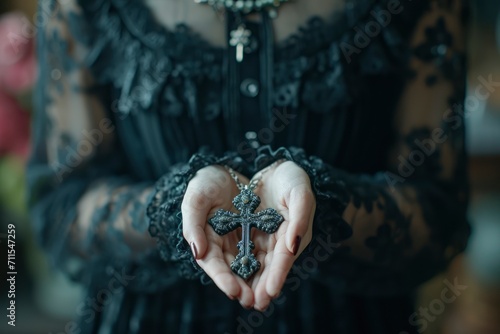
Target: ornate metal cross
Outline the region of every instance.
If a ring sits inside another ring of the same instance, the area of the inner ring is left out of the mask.
[[[261,265],[252,252],[254,245],[250,238],[250,232],[253,227],[270,234],[275,233],[284,219],[276,210],[271,208],[265,209],[257,213],[254,213],[257,208],[260,204],[260,198],[254,194],[252,190],[247,187],[242,189],[240,194],[233,199],[233,203],[240,213],[239,214],[219,209],[215,214],[208,222],[214,229],[216,233],[222,236],[236,229],[241,225],[242,229],[242,240],[238,242],[239,253],[231,264],[231,269],[242,278],[246,280],[259,270]]]

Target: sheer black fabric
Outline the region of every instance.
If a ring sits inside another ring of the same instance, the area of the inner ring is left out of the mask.
[[[28,172],[33,222],[38,235],[52,262],[88,286],[88,297],[95,298],[115,278],[124,286],[97,304],[93,316],[77,310],[82,333],[226,332],[329,333],[396,333],[416,330],[408,320],[412,312],[412,289],[441,270],[465,247],[469,227],[466,220],[467,189],[464,146],[463,105],[465,90],[464,21],[467,7],[460,0],[404,2],[366,0],[342,2],[329,19],[315,14],[292,35],[277,42],[274,51],[272,92],[273,110],[269,110],[269,124],[249,124],[253,131],[241,133],[229,126],[223,96],[227,87],[226,50],[182,22],[168,28],[145,0],[69,0],[65,2],[42,1],[39,8],[49,19],[37,36],[40,77],[37,91],[32,154]],[[284,158],[298,163],[310,176],[317,201],[313,242],[297,261],[285,286],[284,293],[265,314],[245,310],[222,295],[197,266],[182,236],[180,206],[188,182],[200,168],[212,164],[227,164],[249,177],[272,162]]]

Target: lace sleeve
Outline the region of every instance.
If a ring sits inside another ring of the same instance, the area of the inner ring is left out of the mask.
[[[72,20],[72,15],[80,15],[80,7],[72,0],[63,3],[56,1],[40,1],[40,12],[47,19],[42,31],[38,32],[38,52],[40,75],[36,95],[36,113],[33,125],[33,149],[28,168],[29,200],[34,228],[42,246],[47,252],[52,263],[79,280],[85,279],[85,275],[98,267],[108,268],[105,272],[110,275],[115,271],[126,272],[135,278],[129,285],[142,290],[154,290],[170,282],[176,277],[193,278],[201,275],[199,270],[193,266],[187,252],[182,249],[181,229],[176,214],[181,210],[175,206],[180,203],[186,184],[198,169],[217,160],[210,156],[197,155],[188,163],[172,166],[164,178],[157,181],[139,182],[127,173],[127,165],[114,124],[113,115],[106,107],[107,88],[96,82],[85,64],[92,60],[93,54],[84,47],[86,35],[80,20]],[[149,229],[150,221],[156,222],[159,217],[166,218],[160,229],[152,227],[152,233],[161,239],[159,253],[157,249],[157,240],[151,236]],[[225,163],[231,164],[227,155]]]
[[[446,5],[439,1],[430,1],[430,6],[417,25],[411,41],[412,55],[409,65],[412,73],[402,94],[394,121],[397,137],[390,154],[387,168],[374,175],[357,175],[335,168],[314,157],[309,157],[300,149],[261,150],[261,158],[265,163],[282,158],[295,161],[309,173],[317,199],[317,211],[314,226],[316,235],[310,249],[321,248],[321,253],[336,251],[321,267],[318,278],[356,292],[373,294],[402,292],[414,287],[443,269],[455,255],[464,249],[469,231],[466,215],[468,196],[465,165],[463,107],[465,90],[464,38],[461,1],[448,1]],[[300,270],[300,260],[295,270]],[[339,278],[343,283],[332,278]]]

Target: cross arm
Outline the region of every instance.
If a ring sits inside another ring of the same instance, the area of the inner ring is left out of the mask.
[[[207,221],[212,226],[216,233],[222,236],[238,228],[241,224],[240,219],[240,215],[235,213],[220,209],[216,211],[214,216]]]
[[[269,208],[261,211],[255,214],[255,219],[253,220],[253,224],[256,228],[269,234],[271,234],[277,231],[284,218],[274,209]]]

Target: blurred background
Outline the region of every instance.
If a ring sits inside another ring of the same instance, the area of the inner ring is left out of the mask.
[[[469,69],[468,90],[471,103],[466,103],[466,119],[468,131],[467,143],[470,156],[469,167],[472,199],[470,209],[470,219],[473,225],[473,232],[467,252],[455,260],[447,272],[420,287],[416,308],[418,312],[430,312],[427,317],[420,313],[420,320],[425,319],[424,334],[500,334],[500,86],[491,85],[488,99],[477,98],[475,88],[487,81],[500,82],[500,0],[478,0],[473,2],[472,14],[473,18],[469,33]],[[2,257],[0,264],[0,309],[5,310],[7,306],[6,274],[7,270],[7,232],[9,223],[16,225],[16,268],[18,273],[16,284],[16,328],[7,326],[4,311],[1,316],[0,333],[47,334],[71,333],[65,329],[66,323],[75,316],[75,311],[80,299],[80,289],[66,280],[63,276],[50,270],[33,237],[24,203],[24,166],[29,147],[29,120],[31,112],[31,88],[36,77],[36,68],[33,45],[32,41],[23,44],[22,57],[14,59],[0,59],[0,246]],[[22,14],[30,21],[35,21],[36,0],[0,0],[0,51],[8,41],[8,31],[23,21]],[[441,295],[446,286],[446,281],[464,286],[452,303],[441,303]]]

